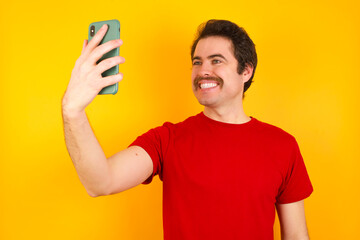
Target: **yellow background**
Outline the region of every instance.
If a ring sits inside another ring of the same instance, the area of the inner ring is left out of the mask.
[[[360,239],[360,163],[359,128],[360,52],[360,3],[354,0],[332,1],[159,1],[11,1],[1,2],[0,15],[0,115],[1,136],[0,167],[0,239],[162,239],[162,186],[158,176],[151,185],[137,187],[120,194],[97,198],[89,197],[79,181],[64,144],[61,115],[61,98],[66,88],[73,66],[81,51],[83,40],[87,38],[87,28],[91,22],[118,18],[122,24],[121,38],[125,41],[119,53],[126,58],[126,63],[120,66],[125,78],[120,84],[118,94],[114,96],[98,96],[87,110],[93,128],[107,156],[127,147],[138,135],[166,121],[178,122],[203,110],[192,94],[190,82],[191,63],[189,55],[192,40],[198,25],[211,18],[231,20],[244,27],[256,44],[259,61],[253,84],[247,93],[244,104],[247,114],[282,128],[297,138],[315,191],[305,202],[308,227],[311,239]],[[280,239],[278,219],[275,224],[275,239]]]

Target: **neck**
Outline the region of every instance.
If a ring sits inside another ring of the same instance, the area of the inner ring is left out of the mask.
[[[214,120],[226,123],[236,124],[240,124],[248,122],[252,119],[251,118],[245,114],[245,113],[242,106],[235,110],[233,109],[235,108],[226,108],[218,109],[207,107],[205,105],[204,111],[204,115]]]

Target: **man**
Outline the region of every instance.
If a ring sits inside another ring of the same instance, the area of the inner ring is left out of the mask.
[[[157,173],[163,182],[163,211],[164,239],[273,239],[273,226],[276,206],[281,226],[282,239],[308,239],[304,208],[304,201],[313,191],[299,148],[294,137],[279,128],[262,122],[245,114],[242,105],[243,93],[250,86],[257,63],[255,46],[245,31],[232,22],[221,20],[211,20],[200,27],[198,36],[193,43],[191,54],[193,67],[192,72],[193,91],[200,104],[204,105],[204,111],[177,124],[167,123],[151,130],[139,137],[126,149],[107,159],[104,154],[91,129],[85,113],[85,108],[103,87],[122,80],[122,75],[101,78],[101,72],[125,61],[122,57],[114,57],[96,64],[103,54],[121,45],[121,41],[112,41],[98,46],[107,29],[103,27],[88,45],[85,40],[82,53],[76,63],[67,89],[63,99],[63,115],[66,144],[81,181],[89,194],[93,197],[118,193],[142,183],[148,184]]]

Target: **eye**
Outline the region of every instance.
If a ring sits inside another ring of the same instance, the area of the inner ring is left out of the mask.
[[[194,60],[193,65],[201,65],[201,62],[199,61],[195,61]]]
[[[213,65],[214,64],[218,64],[221,63],[221,60],[217,59],[216,59],[212,60]]]

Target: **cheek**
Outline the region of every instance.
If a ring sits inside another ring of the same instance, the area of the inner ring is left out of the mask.
[[[231,88],[235,91],[236,91],[243,86],[243,82],[241,76],[232,72],[228,72],[228,73],[223,74],[218,77],[220,77],[224,79],[224,84],[228,85],[226,86]]]
[[[192,80],[196,77],[197,73],[197,72],[193,67],[191,74],[191,78]]]
[[[222,78],[224,81],[230,77],[232,76],[232,72],[230,70],[223,67],[219,67],[214,69],[213,74],[217,76],[218,77]]]
[[[191,78],[191,84],[193,85],[195,77],[197,76],[197,72],[193,70],[192,69]]]

